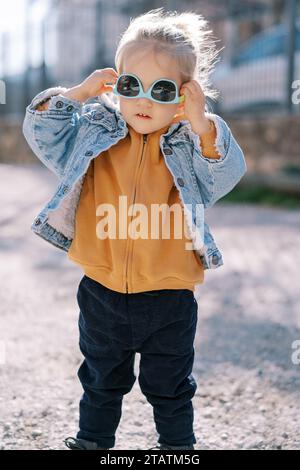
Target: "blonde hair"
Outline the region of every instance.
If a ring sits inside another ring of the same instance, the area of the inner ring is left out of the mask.
[[[138,16],[131,20],[129,26],[121,36],[115,55],[115,62],[116,68],[120,73],[123,68],[124,54],[129,50],[148,46],[158,53],[166,53],[175,58],[178,64],[182,82],[186,82],[192,80],[198,81],[206,97],[216,100],[219,96],[219,92],[211,87],[209,76],[214,66],[218,60],[219,51],[216,50],[216,40],[212,35],[212,31],[208,29],[208,23],[203,16],[190,11],[181,13],[175,11],[163,12],[164,7],[160,7]]]

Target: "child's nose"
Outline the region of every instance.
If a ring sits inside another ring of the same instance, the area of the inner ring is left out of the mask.
[[[150,107],[151,104],[152,106],[152,101],[148,98],[137,98],[139,104],[144,105],[142,104],[146,105]]]

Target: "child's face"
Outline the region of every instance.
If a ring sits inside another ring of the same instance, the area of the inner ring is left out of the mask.
[[[119,96],[120,111],[126,123],[133,127],[138,133],[147,134],[155,131],[171,123],[175,114],[183,114],[183,104],[161,104],[146,98],[127,99]],[[133,73],[139,78],[143,86],[145,93],[154,81],[161,78],[168,78],[174,80],[177,84],[179,91],[182,84],[179,72],[173,59],[163,54],[158,55],[148,51],[138,50],[133,54],[127,53],[124,60],[122,73]],[[151,116],[151,119],[143,119],[138,117],[136,113],[143,113]]]

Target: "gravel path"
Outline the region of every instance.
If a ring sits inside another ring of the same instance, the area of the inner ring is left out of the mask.
[[[196,291],[199,304],[198,326],[195,344],[194,375],[199,386],[194,398],[196,449],[300,449],[300,415],[299,411],[300,366],[292,362],[292,342],[300,339],[300,291],[299,276],[300,254],[300,211],[265,208],[249,205],[230,205],[220,202],[205,215],[224,258],[224,267],[205,273],[205,283]],[[82,275],[81,270],[67,259],[65,254],[36,236],[30,229],[33,218],[52,194],[57,178],[41,166],[13,166],[0,164],[0,197],[2,202],[0,217],[0,375],[0,449],[65,449],[62,439],[77,432],[78,402],[82,391],[76,373],[82,358],[78,345],[76,290]],[[115,449],[147,449],[156,443],[157,437],[152,416],[152,407],[141,394],[137,379],[132,391],[124,397],[122,418],[117,432]],[[137,353],[135,370],[137,376],[140,357]]]

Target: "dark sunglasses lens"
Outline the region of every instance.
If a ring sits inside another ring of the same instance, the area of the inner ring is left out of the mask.
[[[139,84],[136,78],[131,76],[123,75],[125,76],[120,77],[118,81],[117,87],[117,91],[122,95],[126,97],[133,97],[138,95],[139,91]]]
[[[162,80],[158,82],[154,85],[154,86],[151,93],[153,98],[160,101],[165,102],[173,101],[175,99],[176,95],[176,90],[175,85],[171,82]]]

